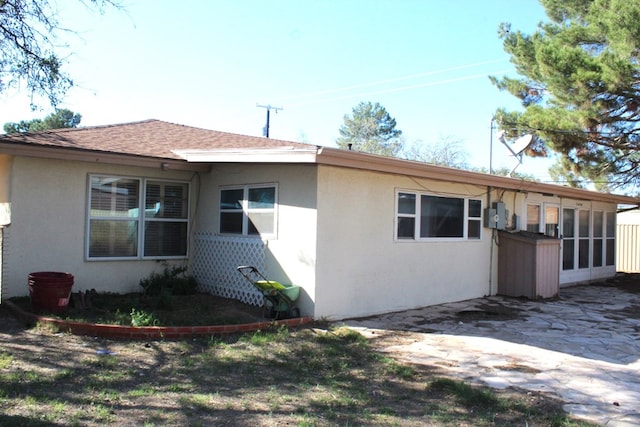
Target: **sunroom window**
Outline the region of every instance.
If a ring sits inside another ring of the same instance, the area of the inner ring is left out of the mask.
[[[481,200],[458,197],[439,196],[409,192],[397,192],[396,239],[401,240],[440,239],[481,239],[482,204]]]
[[[277,186],[273,184],[263,184],[259,185],[250,185],[238,187],[225,187],[220,190],[219,232],[223,234],[234,234],[246,236],[254,236],[273,237],[276,233]]]
[[[121,177],[92,175],[89,179],[89,210],[87,255],[88,259],[131,258],[151,257],[158,258],[183,257],[187,255],[189,190],[189,183],[151,180]]]

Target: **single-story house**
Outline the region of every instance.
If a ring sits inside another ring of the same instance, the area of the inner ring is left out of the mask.
[[[2,298],[28,294],[27,275],[36,271],[62,271],[74,274],[74,289],[120,292],[140,291],[139,280],[160,269],[159,260],[187,265],[202,289],[257,305],[262,297],[236,270],[237,265],[254,265],[270,279],[301,286],[299,305],[303,315],[332,319],[370,315],[496,294],[499,267],[499,230],[525,230],[554,237],[561,243],[557,274],[560,287],[610,277],[616,273],[615,228],[617,205],[638,205],[639,199],[450,168],[327,147],[219,132],[152,120],[131,123],[0,136],[0,223],[2,227]]]

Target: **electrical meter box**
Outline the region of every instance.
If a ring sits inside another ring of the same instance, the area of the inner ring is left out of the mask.
[[[493,203],[492,208],[485,208],[484,223],[485,227],[492,228],[500,230],[504,230],[506,227],[507,218],[509,214],[505,207],[505,204],[502,202]]]

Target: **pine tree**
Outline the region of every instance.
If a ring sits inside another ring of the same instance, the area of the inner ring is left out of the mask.
[[[506,90],[521,100],[525,111],[508,111],[500,108],[496,113],[497,122],[511,137],[526,133],[535,134],[534,142],[527,151],[528,155],[547,156],[552,152],[561,153],[562,159],[556,166],[561,168],[565,176],[579,176],[595,182],[609,181],[609,185],[602,188],[608,190],[617,186],[640,183],[640,129],[637,124],[640,119],[640,2],[624,0],[541,0],[551,21],[539,24],[537,31],[530,35],[517,31],[512,31],[509,24],[501,24],[500,31],[505,51],[509,54],[521,78],[491,78],[500,90]]]
[[[378,103],[362,102],[352,109],[352,116],[344,115],[344,123],[339,130],[341,136],[335,141],[338,147],[345,149],[349,148],[353,150],[393,157],[397,156],[403,148],[403,142],[399,139],[402,134],[401,130],[396,129],[396,120],[389,115],[385,108]]]

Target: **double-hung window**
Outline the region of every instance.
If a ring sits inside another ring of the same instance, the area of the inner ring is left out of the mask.
[[[221,234],[234,234],[246,236],[274,237],[276,233],[277,186],[273,184],[261,184],[259,185],[252,185],[228,187],[223,187],[220,192],[219,230]]]
[[[144,256],[186,256],[188,235],[188,184],[179,182],[164,182],[147,180],[145,187],[144,238]]]
[[[188,227],[189,184],[185,182],[175,182],[136,178],[96,175],[90,175],[89,180],[89,209],[87,255],[87,259],[140,258],[146,257],[161,258],[184,257],[187,255]]]
[[[396,240],[405,240],[448,239],[469,240],[481,239],[482,209],[482,200],[460,197],[440,196],[411,192],[399,191],[397,195],[396,212]]]

